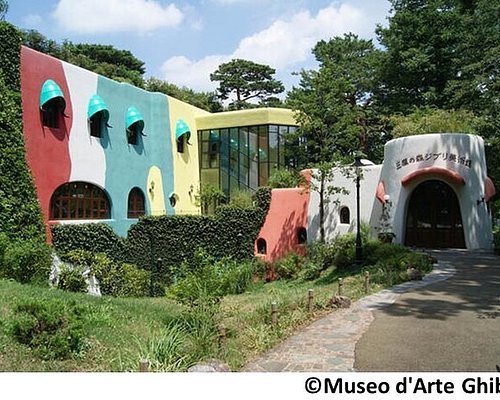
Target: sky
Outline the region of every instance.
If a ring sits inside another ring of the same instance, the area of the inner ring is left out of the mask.
[[[10,0],[6,20],[23,29],[36,29],[47,37],[60,42],[66,39],[76,43],[95,43],[112,45],[119,49],[130,50],[136,57],[145,62],[146,78],[151,76],[198,91],[214,91],[218,83],[210,81],[209,75],[221,64],[235,58],[241,58],[268,65],[276,70],[275,77],[283,82],[287,90],[298,84],[298,77],[292,73],[305,69],[313,69],[317,67],[311,50],[318,41],[325,40],[351,32],[362,38],[371,39],[377,44],[374,31],[377,24],[387,25],[390,4],[388,0],[151,0]]]

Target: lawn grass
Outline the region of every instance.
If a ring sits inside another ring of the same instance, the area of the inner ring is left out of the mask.
[[[161,371],[184,371],[193,364],[207,358],[219,358],[229,364],[231,370],[236,371],[252,358],[281,342],[298,329],[332,310],[328,305],[328,301],[338,290],[338,273],[327,273],[321,278],[313,282],[295,281],[256,282],[244,294],[225,296],[218,305],[192,308],[180,305],[167,298],[127,298],[97,297],[28,285],[23,285],[12,281],[0,280],[0,371],[136,371],[140,358],[149,358],[152,370]],[[64,360],[45,360],[27,346],[17,343],[10,333],[10,325],[16,304],[26,299],[55,299],[76,303],[85,308],[87,317],[84,328],[88,341],[88,348],[83,355]],[[364,275],[360,272],[344,278],[343,293],[354,301],[364,296]],[[224,324],[227,337],[222,348],[219,344],[217,326]],[[271,324],[271,302],[276,302],[278,309],[278,325]],[[309,312],[307,304],[308,289],[314,289],[314,310]],[[371,285],[370,292],[381,290],[383,285]]]
[[[72,293],[59,290],[20,284],[12,281],[0,280],[0,371],[116,371],[134,369],[127,358],[139,359],[138,342],[146,340],[161,329],[171,318],[179,313],[179,306],[173,302],[163,298],[116,298],[106,297],[98,298],[83,294]],[[33,299],[55,299],[69,302],[73,301],[87,309],[87,318],[84,329],[87,336],[89,348],[83,356],[64,360],[43,360],[27,346],[17,343],[9,333],[10,323],[13,317],[15,305],[24,300]]]

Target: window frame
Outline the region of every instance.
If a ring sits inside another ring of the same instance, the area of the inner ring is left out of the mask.
[[[129,192],[127,202],[127,219],[137,219],[145,215],[146,215],[145,202],[145,197],[144,193],[141,189],[137,187],[133,187]]]
[[[63,109],[60,98],[56,97],[46,102],[41,108],[41,112],[42,126],[53,129],[60,129],[63,115]]]
[[[339,211],[339,218],[340,224],[346,224],[346,225],[350,224],[351,220],[351,215],[349,207],[344,205],[344,206],[341,207]],[[347,222],[345,222],[345,213],[347,210]]]
[[[111,218],[111,202],[105,190],[89,182],[78,181],[68,182],[61,185],[53,192],[50,202],[50,220],[106,220]]]
[[[256,242],[257,255],[258,254],[263,255],[267,255],[267,241],[263,238],[258,238]]]

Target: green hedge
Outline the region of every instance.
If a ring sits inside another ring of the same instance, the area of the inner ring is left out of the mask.
[[[270,188],[260,188],[254,196],[254,208],[243,208],[227,206],[221,206],[211,216],[190,215],[145,217],[129,229],[127,240],[127,253],[129,257],[129,261],[146,269],[157,268],[157,259],[161,259],[162,267],[179,266],[184,262],[191,263],[196,251],[201,248],[210,256],[219,259],[226,257],[230,257],[236,260],[243,260],[252,258],[254,253],[254,243],[266,216],[270,202]]]
[[[152,272],[155,275],[164,276],[184,262],[191,263],[197,249],[204,249],[208,255],[217,259],[228,257],[238,260],[252,259],[254,252],[254,243],[266,216],[270,202],[271,192],[269,188],[260,188],[254,196],[254,206],[250,208],[223,206],[219,207],[214,214],[209,216],[195,215],[149,216],[143,218],[129,229],[126,240],[118,237],[109,226],[102,224],[56,225],[52,227],[53,244],[59,254],[63,255],[73,250],[83,250],[104,253],[114,260],[134,264]]]
[[[22,128],[22,115],[20,89],[19,81],[21,33],[13,26],[5,22],[0,22],[0,155],[0,232],[4,232],[12,239],[34,239],[38,241],[45,241],[45,230],[39,204],[36,195],[32,179],[25,160],[25,149]]]
[[[126,259],[126,252],[125,241],[114,232],[110,226],[100,223],[90,223],[86,224],[69,224],[53,225],[51,228],[53,246],[60,255],[64,255],[73,250],[82,250],[91,251],[97,253],[104,253],[114,260],[122,261]]]
[[[19,72],[20,60],[20,50],[23,38],[22,33],[14,26],[7,22],[0,21],[0,74],[4,80],[9,90],[20,92],[20,76]]]
[[[21,283],[47,284],[52,261],[50,248],[43,242],[32,240],[21,240],[13,241],[8,239],[4,233],[0,233],[0,278],[13,279]]]

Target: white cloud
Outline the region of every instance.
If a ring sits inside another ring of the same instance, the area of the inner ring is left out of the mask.
[[[28,27],[39,27],[42,22],[42,18],[40,15],[36,14],[31,14],[24,17],[23,18],[23,23]]]
[[[256,62],[269,64],[275,68],[284,68],[292,64],[305,61],[310,55],[312,47],[321,39],[327,39],[351,31],[358,32],[363,25],[363,16],[361,11],[351,6],[342,4],[339,8],[332,5],[319,11],[316,16],[311,16],[310,11],[299,12],[287,20],[277,20],[268,28],[242,40],[234,54],[238,58],[250,59]]]
[[[173,4],[162,6],[158,1],[150,0],[60,0],[52,15],[64,30],[72,32],[92,34],[118,32],[135,32],[146,33],[161,28],[178,26],[183,18],[182,12]]]
[[[230,56],[220,55],[210,55],[198,61],[192,61],[183,56],[170,57],[162,66],[161,69],[164,79],[179,86],[185,86],[195,90],[208,91],[212,91],[216,89],[216,84],[210,81],[209,76],[211,72],[215,71],[220,64],[230,60]]]
[[[162,67],[165,79],[178,85],[183,85],[196,90],[213,90],[214,86],[209,79],[209,74],[215,70],[221,62],[226,62],[233,58],[241,58],[269,65],[277,70],[277,78],[282,79],[280,71],[289,71],[299,63],[312,62],[311,50],[318,41],[322,39],[326,40],[349,32],[355,33],[362,37],[368,37],[373,34],[373,30],[376,22],[371,15],[367,15],[359,8],[346,4],[337,5],[333,2],[331,5],[318,11],[317,15],[313,15],[308,11],[298,12],[288,18],[281,18],[275,21],[267,28],[255,34],[242,39],[235,51],[231,54],[220,56],[209,56],[197,61],[193,61],[183,57],[173,57],[165,62]]]

